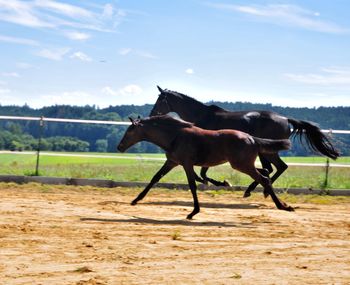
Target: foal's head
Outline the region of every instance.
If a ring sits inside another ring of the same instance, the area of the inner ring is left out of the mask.
[[[140,118],[136,119],[133,119],[129,117],[129,119],[131,122],[131,124],[126,131],[124,135],[117,148],[120,152],[125,152],[127,149],[143,139],[143,124],[141,119]]]
[[[167,143],[177,134],[178,130],[189,127],[193,127],[193,124],[180,119],[176,119],[166,115],[161,116],[156,116],[143,119],[135,119],[129,118],[132,123],[126,131],[121,141],[117,147],[119,151],[123,152],[133,145],[143,140],[149,141],[158,145],[161,147],[166,147]]]

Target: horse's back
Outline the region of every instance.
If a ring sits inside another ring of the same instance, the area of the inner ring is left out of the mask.
[[[290,134],[290,130],[288,120],[287,118],[271,111],[244,111],[232,112],[223,110],[225,111],[217,111],[212,113],[206,120],[201,122],[201,127],[219,130],[220,129],[233,129],[245,132],[258,137],[274,139],[279,139],[288,138]]]

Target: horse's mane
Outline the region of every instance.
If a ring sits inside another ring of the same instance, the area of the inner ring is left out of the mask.
[[[195,99],[194,98],[184,94],[180,93],[176,91],[168,90],[170,89],[164,89],[162,93],[166,95],[172,95],[181,99],[183,99],[189,101],[190,101],[201,104],[202,105],[206,105],[201,102]]]
[[[166,90],[163,90],[163,94],[168,95],[172,95],[179,98],[184,100],[190,102],[196,103],[201,105],[204,106],[208,107],[211,111],[216,112],[220,111],[224,111],[226,110],[216,105],[209,105],[209,106],[187,95],[180,93],[176,91],[172,91],[168,89],[164,89]]]
[[[142,120],[143,123],[162,126],[173,128],[181,128],[192,127],[194,124],[180,119],[174,118],[168,115],[162,115],[158,116],[153,116]]]
[[[226,110],[216,105],[212,105],[214,104],[210,105],[207,107],[211,108],[209,109],[215,112],[223,111],[227,111]]]

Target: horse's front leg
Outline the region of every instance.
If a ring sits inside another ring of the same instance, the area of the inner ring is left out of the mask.
[[[209,182],[216,186],[231,186],[230,183],[225,180],[223,182],[215,180],[215,179],[210,178],[207,176],[207,172],[209,168],[207,167],[202,167],[201,170],[200,174],[204,181],[204,184],[208,184],[208,182]]]
[[[131,205],[136,205],[138,201],[142,200],[147,194],[154,184],[156,183],[165,175],[176,166],[179,165],[169,160],[166,160],[166,161],[159,171],[154,175],[150,182],[145,188],[131,203]]]
[[[199,201],[198,203],[197,191],[196,193],[197,188],[195,180],[195,177],[196,175],[193,168],[193,165],[186,165],[188,166],[183,166],[187,177],[189,186],[193,197],[194,207],[193,211],[187,216],[187,219],[192,219],[194,215],[196,215],[200,210]]]

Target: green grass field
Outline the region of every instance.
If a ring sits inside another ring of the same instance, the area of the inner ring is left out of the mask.
[[[93,155],[104,156],[103,158],[97,157],[49,156],[43,154],[40,157],[40,163],[39,174],[43,176],[85,178],[101,178],[110,179],[118,181],[135,181],[148,182],[163,163],[162,158],[164,158],[164,154],[113,154],[79,153],[83,155]],[[290,166],[284,175],[281,176],[274,185],[283,188],[290,188],[297,187],[318,189],[324,187],[325,173],[325,166]],[[32,154],[0,153],[0,174],[33,175],[35,171],[36,159],[36,155]],[[233,171],[227,163],[210,169],[208,173],[209,176],[219,180],[227,180],[233,185],[241,185],[246,186],[251,182],[251,178],[234,170]],[[327,188],[332,189],[350,189],[350,168],[330,167]],[[186,183],[186,178],[181,167],[177,167],[162,179],[162,182]],[[325,163],[326,159],[322,157],[286,157],[282,159],[288,163]],[[335,161],[331,161],[331,163],[345,164],[350,164],[350,157],[342,157]],[[198,172],[200,168],[195,168]]]

